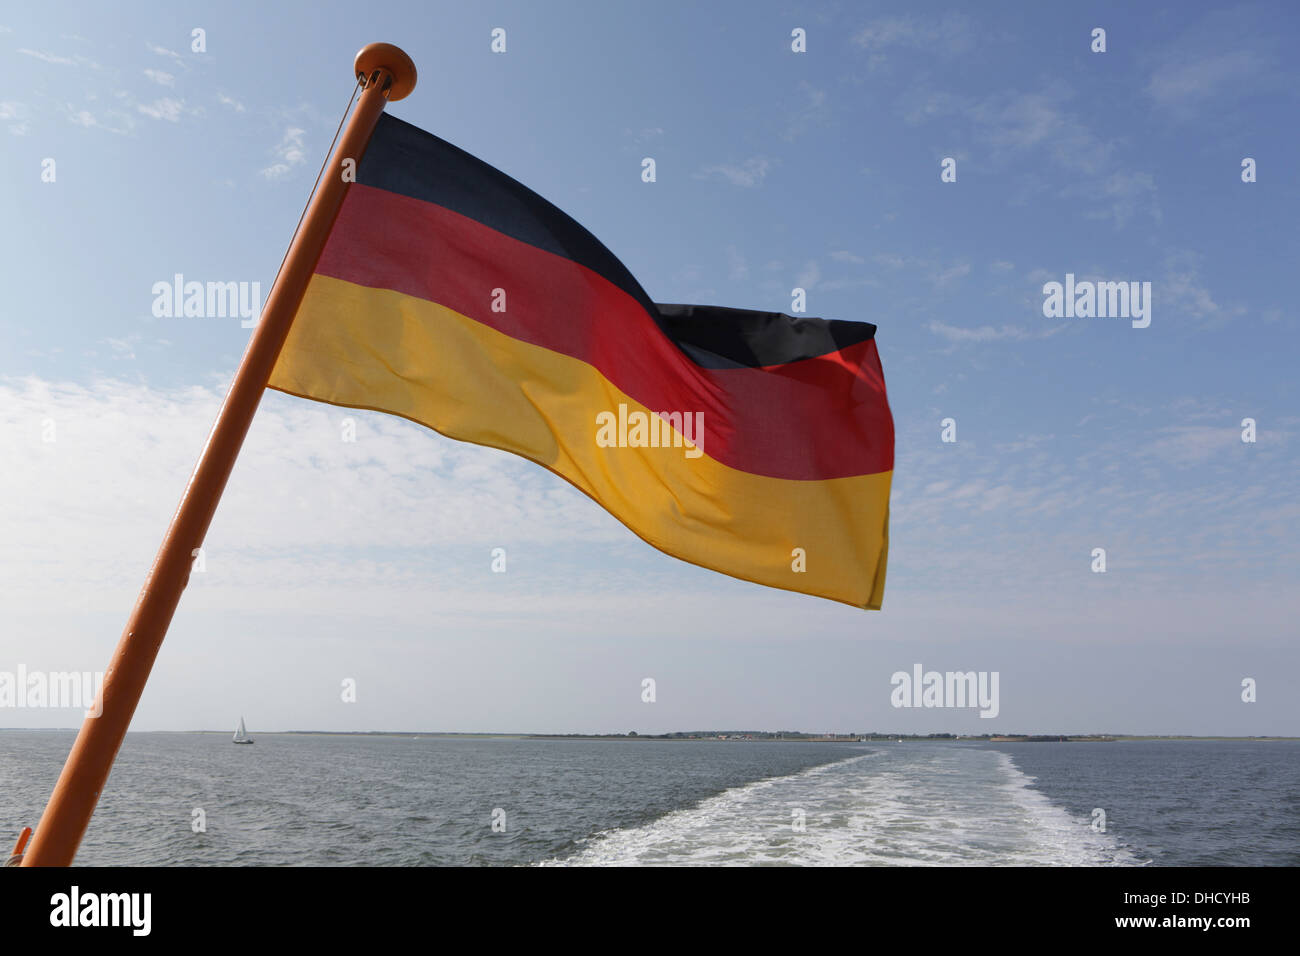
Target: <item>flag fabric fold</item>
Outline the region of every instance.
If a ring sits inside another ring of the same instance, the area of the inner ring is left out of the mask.
[[[400,415],[456,439],[502,449],[530,459],[570,481],[652,546],[680,559],[750,581],[878,610],[884,593],[894,433],[872,324],[708,306],[654,304],[624,266],[580,224],[513,179],[431,134],[384,114],[367,148],[270,379],[270,387],[309,399]]]

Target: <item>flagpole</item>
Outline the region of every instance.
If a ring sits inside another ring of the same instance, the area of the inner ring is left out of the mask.
[[[410,58],[394,45],[380,43],[367,45],[355,57],[355,73],[364,88],[288,251],[214,425],[106,671],[98,702],[99,717],[87,715],[21,863],[25,866],[70,866],[104,787],[190,573],[194,551],[201,546],[232,468],[346,193],[345,161],[359,162],[387,101],[403,99],[416,85],[416,69]]]

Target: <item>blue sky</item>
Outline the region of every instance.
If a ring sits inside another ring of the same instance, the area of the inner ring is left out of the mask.
[[[152,284],[172,278],[270,283],[350,92],[352,56],[372,39],[402,44],[421,70],[417,91],[390,111],[465,148],[536,189],[600,236],[657,300],[789,311],[791,288],[806,287],[810,314],[874,322],[899,435],[886,609],[873,614],[727,579],[655,553],[561,480],[501,453],[457,444],[393,418],[357,412],[357,443],[338,440],[344,410],[268,395],[207,540],[207,568],[186,593],[134,726],[138,729],[224,728],[244,712],[251,728],[658,732],[714,726],[858,730],[1299,734],[1297,430],[1295,263],[1299,260],[1295,50],[1300,15],[1291,4],[714,4],[390,4],[361,16],[340,4],[131,4],[125,11],[77,3],[6,9],[0,17],[0,53],[13,68],[0,101],[0,272],[7,292],[0,319],[0,669],[103,669],[249,335],[236,318],[154,318]],[[928,669],[1000,671],[1001,715],[891,708],[889,676],[918,662]],[[1152,283],[1152,321],[1044,318],[1042,285],[1066,276]],[[73,726],[75,713],[13,710],[0,726]],[[490,573],[491,548],[507,548],[508,573]],[[339,682],[358,680],[358,703],[340,703]],[[1259,680],[1258,702],[1240,701],[1241,678]],[[957,420],[957,443],[939,441],[943,418]],[[939,181],[943,158],[957,160],[957,182]],[[1093,548],[1107,549],[1107,573],[1091,572]],[[807,53],[790,51],[793,28],[807,30]],[[1258,442],[1240,441],[1244,417],[1257,420]],[[1258,182],[1241,182],[1242,158],[1256,160]],[[1106,29],[1107,52],[1090,52],[1093,28]],[[657,182],[641,182],[642,158],[656,159]],[[657,679],[658,701],[641,702],[645,676]],[[494,27],[506,29],[506,53],[489,50]]]

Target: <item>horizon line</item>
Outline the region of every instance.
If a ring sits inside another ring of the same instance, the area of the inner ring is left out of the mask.
[[[716,739],[721,736],[761,734],[768,737],[799,736],[817,741],[848,740],[852,738],[893,738],[925,740],[1013,738],[1138,739],[1233,740],[1300,740],[1300,735],[1274,734],[1240,735],[1181,733],[1177,734],[1100,732],[1080,733],[1051,732],[962,734],[942,731],[926,733],[902,732],[835,732],[817,733],[795,730],[730,730],[647,732],[556,732],[381,730],[338,730],[290,729],[257,731],[263,735],[295,735],[299,734],[338,735],[535,738],[696,739]],[[173,734],[232,734],[230,730],[191,729],[177,730],[128,730],[134,734],[168,733]],[[79,732],[78,727],[0,727],[0,732]]]

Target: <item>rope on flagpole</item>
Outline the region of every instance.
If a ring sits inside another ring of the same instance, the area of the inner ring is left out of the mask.
[[[289,253],[293,246],[293,240],[296,239],[312,199],[315,195],[343,127],[355,101],[358,91],[364,87],[366,80],[364,76],[359,75],[354,84],[349,101],[341,117],[337,128],[329,147],[326,151],[319,171],[304,206],[276,273],[274,281],[278,281]]]

